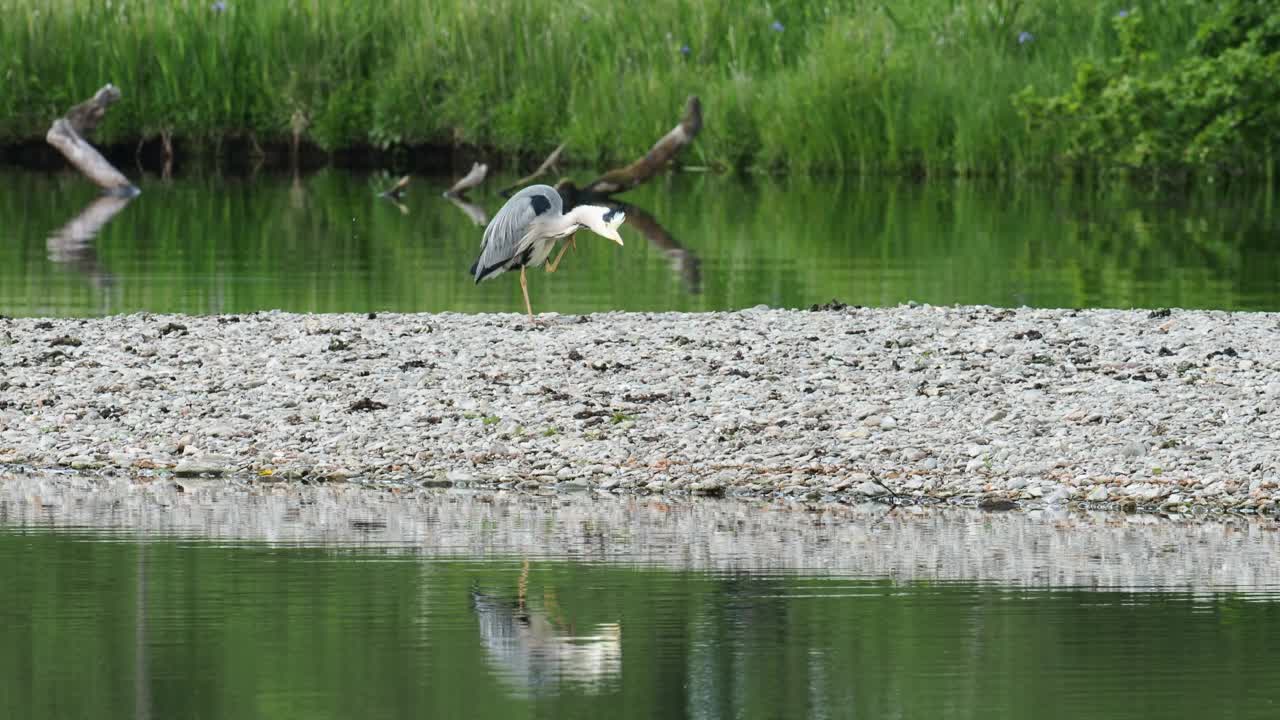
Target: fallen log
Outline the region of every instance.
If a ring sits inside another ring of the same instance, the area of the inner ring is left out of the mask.
[[[46,141],[66,157],[68,161],[88,179],[100,187],[109,195],[128,197],[136,196],[141,192],[95,148],[85,138],[101,121],[110,105],[120,99],[122,93],[109,82],[91,98],[71,108],[65,116],[54,121],[46,136]]]
[[[585,195],[606,196],[626,191],[649,180],[668,165],[697,135],[702,125],[702,109],[698,96],[690,96],[687,101],[685,114],[679,124],[665,135],[641,158],[627,166],[609,171],[585,186],[582,191]]]

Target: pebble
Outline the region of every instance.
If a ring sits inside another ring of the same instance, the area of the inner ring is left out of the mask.
[[[696,481],[688,486],[689,491],[698,495],[715,495],[722,494],[724,490],[724,483],[717,479]]]
[[[866,481],[858,485],[856,492],[862,495],[870,497],[874,497],[887,494],[885,488],[876,483],[870,481]]]
[[[1128,442],[1123,446],[1121,454],[1125,457],[1139,457],[1144,455],[1148,452],[1145,443],[1135,441],[1133,442]]]
[[[1061,505],[1069,501],[1073,495],[1071,491],[1063,487],[1058,487],[1051,491],[1048,495],[1044,496],[1043,500],[1046,505],[1053,506]]]
[[[229,470],[223,463],[216,459],[205,457],[201,457],[180,461],[173,471],[177,476],[197,476],[202,474],[219,475],[225,474]]]

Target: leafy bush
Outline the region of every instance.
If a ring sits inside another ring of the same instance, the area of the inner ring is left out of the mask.
[[[1231,0],[1200,25],[1187,57],[1173,62],[1150,49],[1150,20],[1142,11],[1120,12],[1112,20],[1121,44],[1116,55],[1104,63],[1080,62],[1071,89],[1062,94],[1043,98],[1029,88],[1019,95],[1019,108],[1037,131],[1062,135],[1065,156],[1075,161],[1161,174],[1182,174],[1200,167],[1212,173],[1272,173],[1280,143],[1280,8],[1265,0]]]

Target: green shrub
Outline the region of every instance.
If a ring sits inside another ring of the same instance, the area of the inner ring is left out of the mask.
[[[1260,0],[1233,0],[1224,4],[1199,27],[1186,58],[1170,58],[1154,49],[1152,17],[1141,11],[1126,12],[1112,19],[1121,44],[1114,56],[1102,62],[1080,62],[1071,89],[1059,95],[1042,96],[1029,88],[1018,97],[1023,114],[1037,130],[1062,137],[1064,156],[1078,163],[1093,163],[1158,174],[1183,173],[1198,169],[1213,173],[1271,173],[1280,136],[1280,29],[1280,8]]]

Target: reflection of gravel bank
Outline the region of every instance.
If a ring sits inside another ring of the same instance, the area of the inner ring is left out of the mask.
[[[533,331],[516,315],[299,315],[272,313],[235,317],[129,316],[92,320],[3,320],[0,330],[0,462],[101,471],[231,472],[319,478],[541,487],[566,484],[641,491],[777,494],[809,498],[879,496],[886,492],[872,477],[900,495],[953,499],[1014,499],[1030,505],[1070,502],[1272,510],[1278,496],[1280,316],[1180,311],[1171,313],[903,307],[823,312],[764,311],[706,314],[602,314],[580,319],[563,317]]]
[[[806,506],[800,504],[754,501],[625,497],[586,493],[539,496],[524,493],[370,489],[348,483],[311,486],[216,480],[137,481],[115,478],[0,475],[0,525],[91,528],[157,537],[177,535],[222,540],[391,547],[431,557],[508,556],[649,564],[678,569],[781,571],[919,580],[985,580],[1024,586],[1075,586],[1126,589],[1235,589],[1262,592],[1280,589],[1280,536],[1273,520],[1232,517],[1177,521],[1152,516],[1045,509],[1022,513],[992,513],[960,508],[888,508],[877,504]]]

